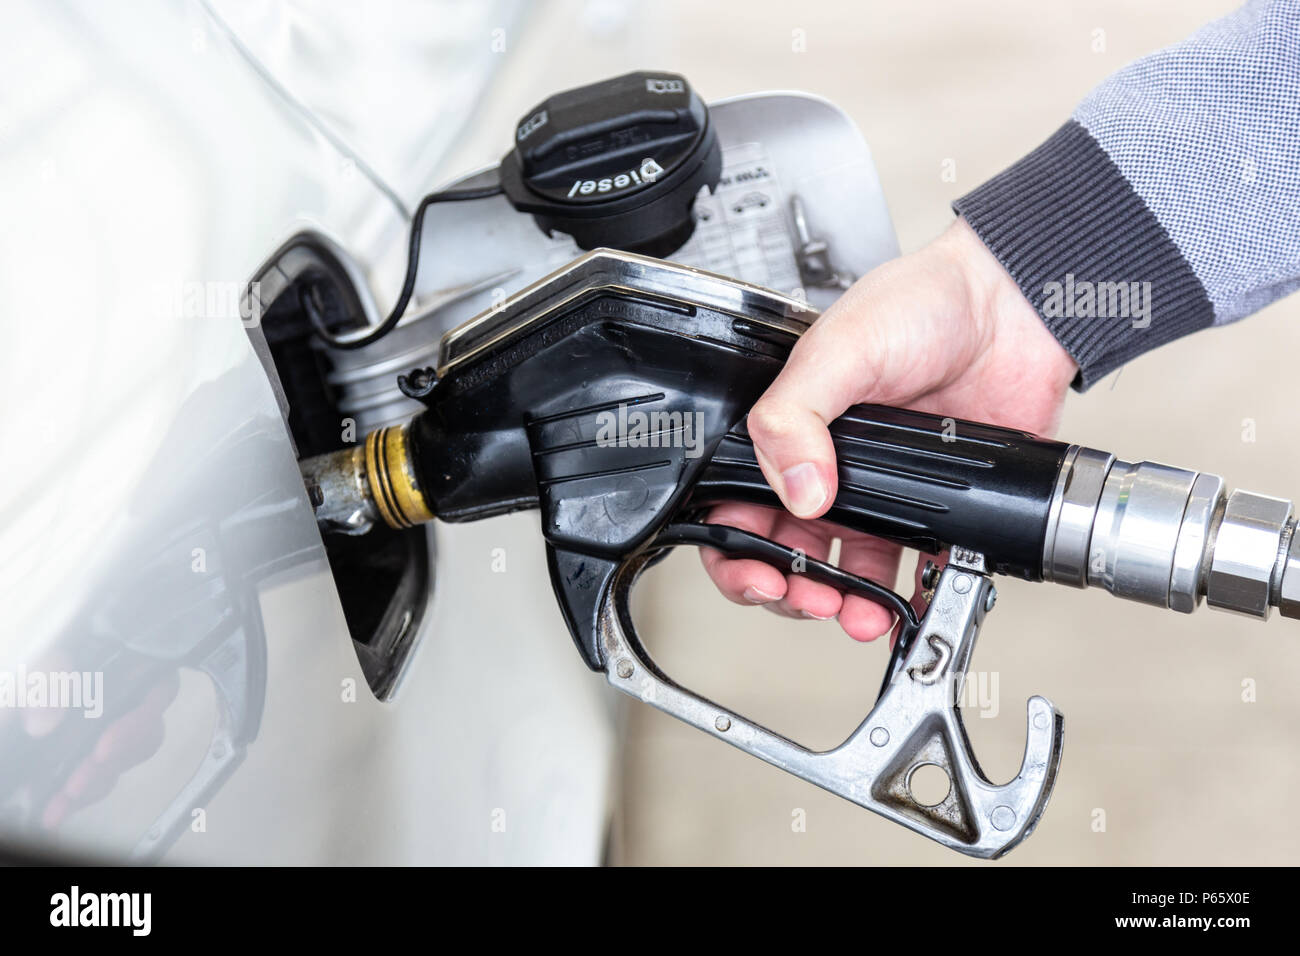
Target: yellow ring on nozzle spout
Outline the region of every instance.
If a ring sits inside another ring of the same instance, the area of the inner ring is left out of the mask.
[[[430,520],[434,517],[414,477],[405,428],[389,426],[370,432],[365,441],[367,479],[375,505],[386,524],[397,529],[407,528]]]

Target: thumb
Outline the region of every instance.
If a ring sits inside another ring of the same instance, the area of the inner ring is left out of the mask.
[[[870,381],[869,360],[860,343],[844,342],[828,319],[834,318],[829,310],[799,341],[782,371],[749,413],[747,425],[763,475],[789,511],[800,519],[817,518],[828,510],[837,492],[836,454],[827,425],[859,399],[865,381]]]

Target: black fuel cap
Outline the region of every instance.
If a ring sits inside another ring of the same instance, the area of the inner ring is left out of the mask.
[[[554,229],[572,236],[581,249],[608,247],[662,257],[678,249],[693,233],[692,205],[700,187],[715,188],[721,173],[721,152],[704,103],[680,74],[636,72],[556,94],[534,108],[517,126],[514,148],[500,162],[500,179],[505,194],[516,209],[533,214],[538,226],[549,235]]]

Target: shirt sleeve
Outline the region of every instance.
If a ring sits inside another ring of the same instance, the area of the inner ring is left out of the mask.
[[[1004,266],[1081,369],[1075,387],[1084,389],[1135,356],[1194,331],[1244,317],[1300,286],[1300,0],[1253,0],[1237,11],[1208,25],[1183,42],[1131,64],[1093,90],[1063,127],[1027,156],[953,204]]]

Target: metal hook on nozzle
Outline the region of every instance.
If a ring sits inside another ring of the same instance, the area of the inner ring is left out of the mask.
[[[901,664],[863,723],[843,744],[827,752],[813,752],[673,682],[654,664],[636,634],[628,611],[632,586],[649,559],[644,552],[622,565],[601,606],[599,635],[605,655],[607,679],[613,686],[780,768],[963,853],[987,859],[1002,856],[1031,833],[1048,803],[1061,757],[1063,717],[1047,699],[1035,696],[1028,701],[1028,737],[1020,770],[1012,781],[998,786],[984,776],[973,753],[956,705],[993,588],[981,554],[955,548],[935,587],[933,599]],[[936,802],[925,802],[913,790],[913,777],[920,768],[933,765],[945,772],[949,782],[948,793]]]

